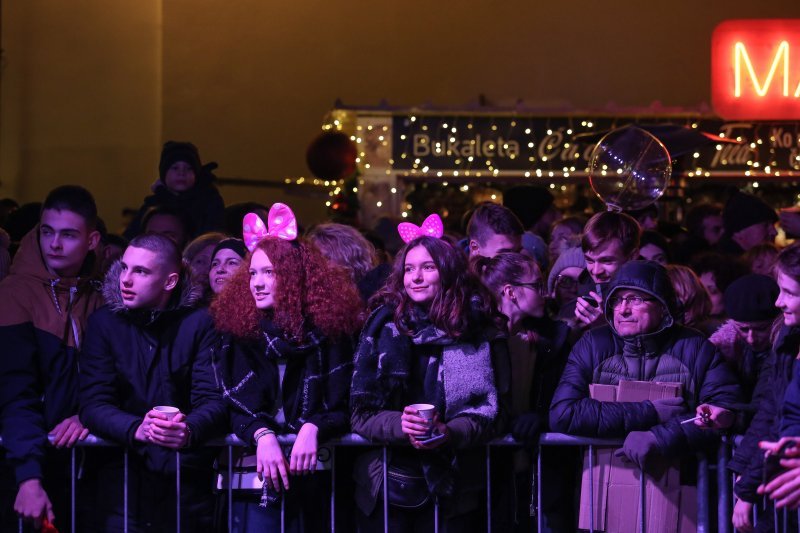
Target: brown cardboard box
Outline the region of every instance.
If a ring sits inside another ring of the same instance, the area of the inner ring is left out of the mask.
[[[640,473],[636,467],[623,462],[620,458],[614,456],[615,448],[593,447],[593,501],[591,506],[589,487],[589,451],[585,452],[582,482],[579,523],[580,528],[589,530],[592,515],[594,530],[611,532],[638,532],[641,514],[640,503]],[[696,489],[694,499],[688,507],[694,510],[687,518],[682,517],[680,508],[683,489],[680,485],[679,469],[677,463],[668,469],[661,479],[646,478],[645,491],[645,515],[648,533],[677,532],[679,527],[682,533],[690,531],[692,522],[696,524]],[[681,396],[681,385],[676,383],[622,381],[618,386],[595,384],[590,385],[590,394],[593,399],[604,401],[640,401]],[[686,494],[683,500],[690,500],[692,495]]]

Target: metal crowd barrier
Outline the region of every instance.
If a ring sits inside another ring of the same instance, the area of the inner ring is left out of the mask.
[[[537,500],[537,530],[541,531],[543,526],[542,501],[542,449],[546,447],[563,446],[575,446],[589,448],[589,469],[590,533],[594,533],[593,452],[595,447],[620,447],[623,441],[619,439],[600,439],[586,438],[557,433],[541,434],[536,455]],[[387,489],[387,453],[390,446],[373,443],[356,434],[349,434],[324,444],[331,449],[331,532],[335,533],[336,527],[335,505],[336,499],[335,448],[341,446],[383,447],[383,510],[384,532],[389,533],[388,523],[389,507]],[[717,461],[717,474],[719,497],[717,530],[724,533],[731,533],[732,487],[726,470],[731,447],[729,439],[721,440]],[[710,510],[710,468],[708,458],[698,453],[697,491],[698,499],[698,533],[711,533]],[[227,447],[227,505],[227,520],[228,532],[233,529],[233,447],[243,447],[247,444],[231,434],[223,438],[207,442],[206,446]],[[509,435],[492,441],[486,447],[487,532],[492,530],[491,448],[496,447],[524,447]],[[71,531],[76,532],[76,447],[71,448],[70,472]],[[646,518],[646,474],[641,471],[639,496],[640,500],[639,532],[645,533],[647,529]],[[123,503],[124,531],[128,532],[128,448],[123,450],[124,462],[124,499]],[[181,487],[180,482],[180,452],[176,452],[176,530],[180,532]],[[90,434],[86,439],[77,443],[77,447],[118,447],[117,443],[107,441]],[[296,435],[278,435],[278,442],[282,447],[294,444]],[[434,498],[434,530],[438,533],[439,525],[439,502]],[[285,531],[285,499],[281,497],[281,533]],[[19,519],[19,532],[23,532],[23,520]]]

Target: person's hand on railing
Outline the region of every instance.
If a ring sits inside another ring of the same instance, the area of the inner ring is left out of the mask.
[[[148,430],[149,440],[152,444],[163,446],[168,448],[177,449],[185,447],[188,443],[189,433],[186,423],[184,421],[186,417],[183,413],[178,413],[175,417],[170,420],[166,414],[155,411],[151,411],[152,414]]]
[[[733,411],[720,407],[708,404],[701,404],[696,409],[696,416],[694,420],[695,425],[704,429],[710,429],[723,430],[732,427],[736,421],[736,415]]]
[[[21,518],[26,521],[32,521],[34,529],[38,531],[42,526],[43,520],[46,519],[50,522],[55,521],[55,516],[53,512],[52,505],[46,492],[41,485],[41,481],[37,478],[31,478],[20,483],[19,488],[14,505],[14,509]]]
[[[733,509],[732,522],[735,529],[741,533],[749,533],[753,531],[752,515],[753,509],[753,504],[740,499],[736,501]]]
[[[764,473],[764,483],[758,487],[758,493],[767,496],[775,501],[775,508],[797,509],[800,505],[800,437],[783,437],[776,442],[761,441],[758,446],[765,451]],[[770,479],[773,471],[781,472]]]
[[[686,412],[687,408],[683,399],[679,397],[667,398],[653,400],[651,401],[658,415],[660,423],[665,423],[676,416]]]
[[[662,458],[658,450],[656,436],[650,431],[634,431],[629,433],[624,442],[623,447],[615,452],[615,455],[635,464],[641,471],[646,472],[657,478],[660,478],[666,465],[663,464]]]
[[[257,442],[256,459],[257,457],[257,472],[259,476],[269,488],[279,492],[283,489],[287,490],[290,488],[289,477],[289,466],[274,432],[270,432],[260,437]]]
[[[313,473],[316,468],[318,447],[318,430],[317,426],[311,423],[305,423],[299,430],[291,452],[289,470],[292,475],[298,475],[302,474]]]
[[[84,441],[89,434],[89,430],[83,426],[79,419],[78,415],[74,415],[65,419],[56,425],[49,433],[53,438],[52,443],[54,447],[59,448],[65,447],[69,448],[75,445],[76,441]]]
[[[541,427],[541,420],[537,413],[530,412],[532,413],[525,413],[517,417],[513,422],[511,434],[515,439],[526,444],[534,443],[540,433]]]

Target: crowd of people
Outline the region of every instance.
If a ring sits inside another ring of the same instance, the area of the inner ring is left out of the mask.
[[[64,532],[74,518],[79,531],[124,531],[159,531],[174,531],[179,496],[183,531],[222,529],[222,499],[212,489],[228,469],[228,456],[207,443],[232,432],[245,443],[232,457],[237,474],[254,472],[263,483],[236,492],[231,508],[234,530],[329,531],[331,476],[317,469],[321,445],[351,432],[389,448],[387,476],[382,475],[383,448],[355,448],[344,462],[354,498],[340,504],[351,527],[363,532],[384,531],[384,503],[391,531],[432,531],[436,507],[443,531],[486,530],[486,443],[509,432],[520,446],[495,450],[491,475],[493,531],[532,531],[539,512],[546,531],[575,531],[581,459],[575,448],[554,448],[535,481],[545,487],[540,507],[532,505],[532,469],[539,434],[553,432],[623,441],[617,455],[656,478],[676,458],[690,465],[695,452],[713,448],[724,431],[745,434],[729,466],[736,477],[733,523],[740,531],[773,529],[773,509],[800,507],[800,365],[794,364],[800,350],[800,245],[775,246],[776,224],[797,235],[795,213],[781,215],[759,198],[737,191],[723,205],[703,204],[690,209],[680,232],[663,232],[656,209],[563,216],[547,190],[522,186],[506,193],[505,204],[477,204],[461,236],[446,232],[439,216],[397,226],[398,248],[344,224],[326,223],[304,230],[284,203],[227,208],[192,143],[167,142],[162,152],[157,183],[122,236],[110,234],[100,220],[90,191],[70,184],[51,190],[18,243],[0,233],[0,433],[2,437],[2,528],[15,527],[18,516],[36,530],[53,522]],[[591,397],[590,385],[616,385],[624,381],[679,383],[680,397],[638,402],[601,402]],[[127,448],[80,448],[77,507],[70,506],[71,448],[91,434]],[[11,204],[3,201],[0,223],[11,230]],[[280,435],[294,435],[292,445],[281,445]]]

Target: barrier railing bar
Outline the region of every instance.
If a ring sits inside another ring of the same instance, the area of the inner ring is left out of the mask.
[[[542,451],[545,446],[580,446],[589,448],[590,533],[595,532],[594,487],[594,450],[596,446],[619,447],[623,439],[610,439],[588,438],[556,433],[545,433],[540,436],[537,450],[536,481],[537,526],[542,530],[544,523],[542,508]],[[698,533],[710,532],[709,489],[709,460],[703,455],[698,453]],[[233,525],[233,447],[244,447],[248,444],[231,434],[208,442],[206,446],[223,446],[228,448],[228,514],[227,519],[229,531]],[[507,435],[488,442],[486,451],[487,483],[487,527],[491,529],[492,517],[491,456],[490,447],[499,446],[519,447],[523,444]],[[732,486],[727,483],[720,483],[720,506],[718,512],[720,531],[725,533],[731,530],[729,514],[724,513],[732,501]],[[382,449],[384,532],[389,533],[388,470],[388,447],[383,444]],[[125,533],[129,530],[129,449],[123,448],[124,469],[123,514]],[[77,453],[74,447],[71,451],[71,528],[76,529],[77,473]],[[328,442],[334,451],[336,446],[367,446],[375,444],[357,434],[348,434]],[[179,531],[181,524],[180,452],[176,452],[176,522]],[[718,459],[718,481],[724,480],[731,441],[724,441],[720,448]],[[115,447],[119,444],[90,434],[86,439],[76,444],[81,447]],[[332,467],[331,478],[331,529],[335,531],[335,474]],[[641,493],[641,527],[646,528],[646,492]],[[278,435],[279,445],[290,445],[294,443],[296,434]],[[285,498],[281,500],[281,531],[285,531]],[[438,528],[439,501],[434,500],[434,510]],[[24,531],[24,522],[19,519],[19,530]],[[644,485],[647,481],[643,472],[640,482]],[[774,509],[776,529],[778,522],[778,513]],[[783,512],[784,524],[789,517]],[[332,450],[331,461],[335,457]]]

